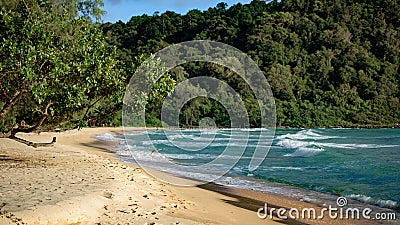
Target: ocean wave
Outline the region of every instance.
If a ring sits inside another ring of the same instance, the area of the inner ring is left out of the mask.
[[[188,148],[199,149],[201,149],[209,147],[241,147],[241,148],[245,147],[254,148],[258,147],[265,148],[269,148],[270,146],[268,142],[264,143],[263,142],[259,143],[249,144],[249,143],[245,141],[235,140],[230,140],[230,142],[210,142],[199,142],[179,141],[159,140],[154,140],[137,142],[129,140],[129,144],[132,145],[137,144],[141,144],[142,146],[146,146],[163,145],[171,147],[177,147],[184,148],[188,151]]]
[[[285,147],[283,148],[290,149],[296,149],[304,147],[315,147],[319,149],[323,149],[325,147],[333,148],[348,149],[358,149],[362,148],[366,149],[383,148],[388,148],[397,147],[400,145],[394,145],[372,144],[357,144],[351,143],[353,144],[347,143],[327,143],[323,142],[309,141],[290,139],[281,139],[275,144],[278,146]]]
[[[283,147],[287,149],[294,149],[302,147],[306,147],[307,146],[312,145],[312,142],[301,141],[297,140],[288,139],[284,139],[277,142],[276,145],[279,146]]]
[[[218,158],[225,160],[232,160],[236,161],[240,159],[244,160],[255,159],[264,159],[262,158],[258,158],[251,156],[243,156],[240,151],[239,153],[231,152],[226,152],[222,154],[202,153],[193,154],[181,153],[183,154],[177,153],[165,153],[162,149],[158,149],[150,151],[148,148],[140,147],[135,147],[130,150],[128,149],[120,149],[116,152],[122,156],[131,156],[138,160],[144,161],[161,162],[166,160],[164,159],[181,160],[195,160],[193,161],[202,160],[214,160]],[[302,168],[288,167],[271,167],[272,170],[281,170],[285,169],[292,170],[298,170]]]
[[[200,130],[201,135],[216,135],[218,132],[219,134],[219,130],[204,129]]]
[[[215,155],[207,154],[194,154],[190,155],[186,154],[167,154],[161,153],[162,155],[163,156],[170,159],[178,159],[182,160],[193,159],[213,159],[217,157]]]
[[[104,133],[102,134],[93,136],[93,138],[104,141],[114,141],[121,142],[126,140],[123,138],[119,138],[109,133]]]
[[[170,146],[174,146],[172,144],[171,145],[169,140],[151,140],[149,141],[143,141],[141,142],[143,146],[152,146],[156,144],[162,144]],[[130,141],[129,143],[131,143]]]
[[[191,134],[173,134],[173,135],[166,133],[166,137],[171,140],[180,139],[191,139],[195,138],[195,136]]]
[[[305,140],[321,140],[338,138],[342,138],[343,137],[335,136],[330,136],[322,135],[317,133],[312,129],[308,129],[306,130],[302,130],[294,134],[287,134],[276,137],[276,139],[286,139]]]
[[[247,139],[231,138],[216,138],[200,137],[195,137],[191,138],[191,140],[201,142],[219,141],[224,141],[239,140],[237,141],[244,140],[244,141]]]
[[[318,143],[318,145],[326,147],[336,148],[349,149],[366,148],[364,149],[381,148],[388,148],[397,147],[400,145],[389,145],[371,144],[347,144],[329,143]]]
[[[285,167],[271,166],[273,167],[268,167],[265,169],[269,170],[267,169],[274,170],[303,170],[303,168],[299,167],[293,167],[291,166]]]
[[[260,166],[257,168],[261,171],[275,171],[290,170],[294,170],[298,171],[306,169],[302,167],[284,166]],[[248,165],[243,165],[245,166],[236,166],[232,169],[235,171],[241,173],[248,170]],[[255,176],[254,174],[250,173],[248,173],[247,176]],[[249,157],[247,158],[252,158],[250,157]]]
[[[252,132],[259,131],[267,131],[270,129],[266,128],[242,128],[237,130],[242,131],[248,131]]]
[[[398,207],[399,206],[397,202],[395,201],[389,200],[375,199],[371,197],[363,195],[357,194],[352,194],[345,196],[345,197],[359,201],[365,203],[373,205],[377,205],[381,207],[394,209]]]
[[[325,151],[324,149],[320,148],[312,148],[302,147],[298,149],[295,152],[286,154],[283,156],[290,157],[311,157],[321,152]]]

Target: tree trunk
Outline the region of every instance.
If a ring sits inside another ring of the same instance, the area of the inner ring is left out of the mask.
[[[35,131],[36,129],[42,125],[45,120],[49,115],[48,113],[48,109],[52,104],[50,101],[45,107],[44,111],[43,109],[43,114],[36,124],[30,127],[26,128],[17,128],[12,130],[11,133],[11,137],[15,137],[15,134],[19,132],[28,133]]]
[[[4,106],[2,110],[0,112],[0,118],[4,116],[11,108],[12,110],[12,108],[21,97],[22,95],[22,91],[17,91],[9,100]]]

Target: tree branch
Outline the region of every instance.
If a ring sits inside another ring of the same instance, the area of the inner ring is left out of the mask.
[[[9,110],[13,108],[13,107],[16,103],[21,97],[23,93],[23,91],[17,91],[8,102],[4,105],[2,110],[0,112],[0,118],[4,116]]]
[[[105,97],[103,96],[98,99],[88,107],[83,117],[85,119],[90,109],[97,103],[102,99]]]
[[[48,109],[52,104],[51,100],[45,107],[43,111],[43,114],[35,125],[32,126],[27,128],[17,128],[12,130],[11,133],[11,137],[15,137],[15,134],[19,132],[28,133],[35,131],[36,129],[42,125],[45,120],[49,115],[48,113]]]

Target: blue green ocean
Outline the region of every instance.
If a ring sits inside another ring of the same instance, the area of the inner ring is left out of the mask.
[[[256,146],[269,146],[269,141],[260,139],[260,129],[231,129],[213,130],[183,130],[171,131],[167,137],[163,130],[134,131],[125,133],[126,143],[123,135],[117,135],[103,134],[97,138],[120,140],[121,144],[117,152],[124,161],[136,164],[138,159],[142,165],[185,177],[200,180],[207,180],[214,175],[214,171],[228,169],[228,173],[213,182],[223,185],[291,196],[306,201],[320,201],[327,196],[332,196],[332,200],[339,195],[344,196],[360,203],[399,210],[400,196],[400,130],[396,129],[276,129],[271,148],[262,163],[253,171],[249,171],[249,163],[253,156]],[[236,147],[245,149],[239,160],[231,167],[232,160],[221,161],[208,170],[190,170],[191,167],[208,163],[222,154],[228,145],[234,149]],[[163,163],[160,157],[166,158],[170,161],[177,164],[187,166],[187,171],[178,170]]]

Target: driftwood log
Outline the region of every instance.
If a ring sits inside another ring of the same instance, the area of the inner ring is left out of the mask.
[[[10,137],[10,139],[20,142],[29,146],[36,147],[34,148],[41,147],[49,147],[54,146],[54,144],[56,141],[56,137],[53,137],[52,142],[48,143],[36,143],[19,138],[14,136],[15,137]]]

